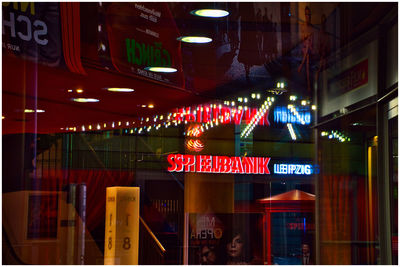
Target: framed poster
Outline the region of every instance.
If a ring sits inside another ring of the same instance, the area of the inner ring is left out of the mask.
[[[263,264],[262,217],[262,213],[229,213],[225,214],[189,214],[189,264],[221,265],[242,264]]]

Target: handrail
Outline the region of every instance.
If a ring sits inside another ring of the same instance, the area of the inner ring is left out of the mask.
[[[161,250],[164,254],[166,250],[165,249],[163,246],[154,234],[149,227],[141,217],[139,217],[140,221],[144,226],[147,231],[156,243],[160,250]]]

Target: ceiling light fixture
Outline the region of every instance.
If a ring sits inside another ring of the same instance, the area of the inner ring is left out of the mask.
[[[212,39],[207,37],[197,36],[183,36],[176,39],[182,42],[189,43],[208,43],[212,41]]]
[[[83,90],[81,89],[77,89],[76,92],[79,93],[83,93]]]
[[[127,88],[120,88],[112,87],[110,88],[104,88],[107,90],[113,92],[133,92],[134,90],[135,89]]]
[[[144,69],[150,71],[155,72],[172,73],[177,71],[177,69],[169,67],[147,67]]]
[[[154,108],[154,105],[153,104],[149,104],[148,107],[149,108]]]
[[[98,102],[99,102],[99,100],[94,98],[72,98],[71,100],[75,102],[83,103]]]
[[[229,13],[229,12],[224,10],[216,9],[197,9],[199,10],[194,10],[190,12],[193,16],[194,15],[202,17],[206,17],[217,18],[224,17],[230,14]]]

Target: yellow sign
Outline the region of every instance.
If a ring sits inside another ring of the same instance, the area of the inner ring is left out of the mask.
[[[108,187],[106,193],[106,207],[105,230],[105,238],[104,261],[104,265],[138,265],[139,232],[139,206],[140,194],[139,187]]]

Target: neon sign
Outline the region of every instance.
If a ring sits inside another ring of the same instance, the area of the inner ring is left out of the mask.
[[[308,164],[274,164],[274,173],[277,174],[299,175],[311,175],[313,171],[312,165]]]
[[[294,113],[286,107],[282,106],[279,106],[274,108],[274,122],[281,123],[285,123],[300,124],[309,125],[311,122],[311,114],[309,110],[298,110]]]
[[[258,108],[232,108],[220,105],[211,104],[202,106],[181,108],[176,110],[172,117],[172,120],[184,122],[199,123],[209,123],[219,121],[223,124],[228,124],[233,123],[239,125],[244,121],[248,123],[254,117],[258,114]],[[258,125],[264,125],[268,126],[269,124],[268,117],[269,111],[267,108],[261,117],[258,120]]]
[[[201,173],[242,174],[271,174],[268,166],[271,159],[270,157],[237,157],[202,155],[169,154],[167,160],[169,164],[168,169],[169,172],[188,172]],[[273,163],[273,174],[280,175],[312,175],[314,172],[313,166],[310,164]]]
[[[246,174],[270,174],[268,166],[270,159],[269,157],[234,157],[222,156],[200,155],[169,154],[167,158],[169,164],[168,171],[171,172],[185,172],[208,173],[220,173],[227,174],[231,173]]]

